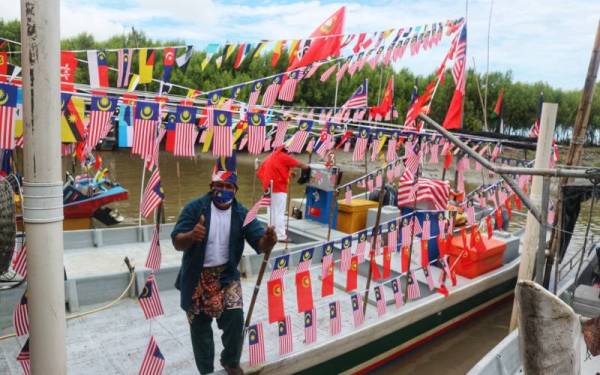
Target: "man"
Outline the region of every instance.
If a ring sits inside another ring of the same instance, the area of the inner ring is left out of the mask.
[[[290,156],[287,150],[284,146],[280,146],[273,151],[262,163],[257,171],[257,175],[261,181],[264,190],[269,189],[272,183],[270,215],[278,238],[280,242],[288,242],[285,221],[285,216],[288,188],[288,181],[292,168],[299,168],[305,171],[310,170],[307,165]]]
[[[186,311],[190,327],[192,344],[196,365],[201,374],[214,372],[214,345],[211,325],[213,318],[216,318],[218,326],[223,332],[221,336],[224,348],[221,354],[221,364],[228,374],[244,374],[239,366],[242,350],[243,312],[243,300],[238,266],[244,249],[245,240],[258,252],[266,252],[271,250],[277,241],[274,229],[270,226],[265,231],[256,219],[246,226],[242,227],[247,211],[234,197],[238,189],[234,158],[223,158],[218,160],[213,172],[210,192],[188,203],[183,209],[171,234],[173,244],[176,250],[183,251],[182,264],[175,285],[181,292],[181,308]]]

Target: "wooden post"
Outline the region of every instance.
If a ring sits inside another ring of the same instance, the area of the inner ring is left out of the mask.
[[[600,22],[599,20],[593,47],[585,82],[581,99],[576,116],[572,138],[565,165],[570,166],[579,165],[587,131],[597,75],[600,63]],[[554,225],[558,230],[553,230],[550,245],[550,253],[546,263],[543,286],[547,288],[549,284],[551,269],[560,246],[560,242],[561,235],[560,226],[562,222],[562,195],[559,194],[558,201],[555,207],[556,212]],[[559,187],[566,184],[571,180],[567,176],[560,179]]]
[[[538,146],[534,165],[534,169],[548,168],[551,155],[551,151],[558,106],[556,103],[543,103],[540,124],[540,134],[538,138]],[[525,230],[522,240],[522,245],[521,258],[518,276],[518,280],[531,280],[533,276],[533,272],[535,263],[535,256],[538,246],[540,224],[532,213],[528,212]],[[543,183],[543,177],[538,176],[534,176],[532,182],[530,200],[539,210],[541,204]],[[513,308],[510,325],[510,331],[514,330],[517,325],[517,305],[515,304]],[[546,218],[541,217],[542,221]]]

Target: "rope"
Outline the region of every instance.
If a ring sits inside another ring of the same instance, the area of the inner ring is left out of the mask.
[[[80,313],[70,315],[66,317],[67,321],[80,318],[86,316],[100,312],[108,309],[112,307],[122,300],[126,295],[129,291],[132,286],[135,279],[135,272],[130,268],[130,279],[128,284],[124,291],[114,300],[100,307],[87,311]],[[16,333],[11,333],[13,334],[8,334],[0,337],[0,341],[14,337],[16,337]]]

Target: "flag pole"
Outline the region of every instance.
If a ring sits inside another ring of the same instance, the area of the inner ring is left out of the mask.
[[[374,248],[377,243],[377,237],[379,234],[379,227],[381,216],[382,209],[384,198],[384,193],[383,184],[379,191],[379,198],[377,212],[373,228],[373,232],[371,240],[370,253],[369,267],[365,293],[363,301],[363,314],[365,314],[366,310],[369,292],[371,282],[372,278],[372,262],[374,262],[375,252]]]
[[[253,292],[247,315],[244,324],[241,339],[242,347],[246,336],[256,302],[264,274],[266,270],[271,253],[272,249],[270,249],[265,252],[263,256],[263,260],[258,274],[257,279]],[[271,191],[272,195],[272,191],[273,182],[271,179],[270,183]],[[271,225],[270,212],[269,214],[269,226]]]

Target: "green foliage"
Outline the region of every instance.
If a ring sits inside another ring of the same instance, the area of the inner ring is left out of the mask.
[[[494,129],[498,122],[493,113],[496,100],[500,89],[505,90],[503,114],[505,126],[510,132],[526,132],[536,119],[541,91],[546,101],[559,103],[557,127],[560,133],[572,128],[581,96],[580,91],[556,89],[544,82],[525,83],[512,80],[512,72],[490,72],[488,79],[488,103],[487,108],[488,128]],[[194,52],[186,72],[174,69],[171,83],[204,91],[209,91],[283,72],[287,69],[288,55],[285,50],[274,68],[271,64],[272,52],[267,50],[253,59],[246,58],[239,69],[234,69],[233,64],[237,49],[217,68],[215,60],[219,54],[213,55],[210,64],[203,70],[200,65],[206,56],[205,52],[199,51]],[[339,84],[337,105],[341,105],[352,93],[360,82],[367,78],[369,82],[369,103],[374,106],[382,95],[388,79],[393,75],[394,83],[395,104],[402,122],[407,108],[413,86],[416,80],[420,93],[433,78],[434,69],[428,76],[417,76],[405,69],[395,72],[389,66],[372,69],[367,64],[363,70],[356,72],[352,78],[346,74]],[[175,45],[185,45],[184,41],[176,40],[159,42],[149,38],[142,32],[133,30],[129,33],[114,36],[105,41],[98,41],[90,34],[84,33],[63,40],[60,47],[64,50],[79,50],[104,48],[147,47]],[[326,64],[320,68],[312,78],[300,82],[293,106],[334,106],[336,81],[333,76],[325,83],[320,82],[319,77],[330,65]],[[480,131],[484,125],[481,102],[477,88],[477,81],[482,87],[485,83],[485,75],[469,70],[464,108],[464,128]],[[448,70],[444,82],[438,87],[432,106],[431,115],[437,122],[442,122],[454,91],[454,84]],[[18,21],[0,21],[0,36],[14,40],[20,40],[20,27]],[[590,119],[590,138],[600,129],[600,93],[594,97]],[[85,63],[80,62],[76,75],[76,82],[88,82],[88,74]],[[159,50],[156,55],[154,78],[161,79],[163,53]],[[247,85],[241,92],[240,99],[246,101],[251,87]],[[160,85],[154,82],[145,86],[145,90],[156,92]],[[116,66],[117,53],[109,53],[109,66]],[[137,73],[138,67],[137,52],[135,53],[132,71]],[[175,87],[170,92],[184,96],[186,91]],[[19,64],[18,55],[11,55],[11,62]],[[116,82],[116,72],[111,72],[110,82]],[[86,60],[85,53],[78,53],[77,58]],[[15,45],[8,45],[10,50],[16,50]],[[223,95],[229,95],[229,91],[225,91]]]

